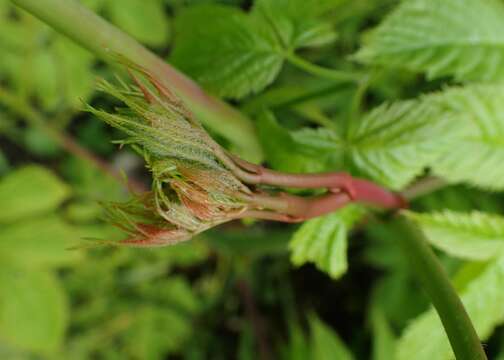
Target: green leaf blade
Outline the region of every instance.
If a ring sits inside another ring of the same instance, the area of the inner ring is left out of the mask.
[[[426,166],[431,164],[442,154],[451,149],[454,140],[466,132],[465,126],[458,125],[455,119],[440,108],[427,102],[412,100],[408,100],[378,107],[359,120],[351,130],[348,137],[349,147],[349,157],[358,174],[365,176],[393,189],[399,190],[409,183],[412,179],[420,174]],[[437,134],[444,134],[441,138]]]
[[[272,28],[279,41],[286,50],[293,50],[304,47],[316,47],[326,45],[335,40],[336,34],[330,23],[323,21],[319,15],[323,14],[327,9],[318,1],[290,0],[259,0],[254,3],[252,14],[267,26]]]
[[[72,246],[77,245],[80,239],[78,232],[60,219],[55,216],[49,216],[40,218],[26,220],[2,227],[0,230],[0,258],[8,260],[22,265],[27,268],[37,268],[43,266],[58,266],[69,265],[82,258],[82,253],[76,250],[67,250]]]
[[[427,214],[423,214],[407,212],[407,216],[419,224],[429,240],[433,245],[453,256],[479,261],[488,260],[504,255],[504,218],[499,216],[475,211],[466,214],[445,210],[445,211]]]
[[[430,79],[450,75],[461,81],[472,80],[487,81],[504,78],[504,40],[501,35],[504,31],[502,20],[504,13],[504,5],[498,0],[447,0],[443,1],[429,0],[403,1],[369,36],[364,46],[355,56],[357,60],[367,63],[405,67],[417,72],[426,72]]]
[[[431,99],[454,114],[458,115],[461,126],[465,123],[473,130],[461,138],[453,149],[445,154],[432,164],[435,173],[451,182],[466,182],[487,190],[504,190],[504,169],[502,165],[504,158],[504,86],[500,85],[475,85],[450,89]]]
[[[155,46],[166,46],[170,36],[169,18],[167,16],[161,0],[123,0],[119,1],[108,1],[107,3],[111,18],[117,25],[130,34],[138,40],[148,45]]]
[[[14,346],[26,350],[36,351],[44,353],[53,353],[57,351],[62,343],[67,323],[67,304],[65,295],[57,280],[51,273],[42,271],[34,271],[28,272],[17,267],[12,266],[4,262],[0,268],[0,287],[2,291],[0,295],[0,337]]]
[[[272,82],[280,70],[283,63],[283,58],[273,39],[258,32],[247,15],[236,9],[230,7],[214,5],[202,5],[189,8],[179,15],[176,22],[177,37],[174,50],[171,56],[171,61],[180,69],[193,77],[209,90],[219,96],[237,99],[259,91]],[[208,19],[213,19],[209,25]]]
[[[0,222],[10,222],[30,216],[36,215],[56,209],[70,194],[70,189],[48,170],[40,166],[30,165],[17,170],[4,177],[0,182]]]
[[[315,316],[314,315],[309,318],[309,322],[311,330],[311,346],[312,354],[311,359],[318,360],[340,359],[341,360],[353,360],[354,356],[335,331]]]
[[[333,170],[335,166],[341,165],[341,158],[343,153],[342,142],[341,138],[336,133],[331,130],[323,128],[314,129],[306,128],[291,132],[283,128],[277,121],[274,115],[270,112],[264,112],[258,117],[257,125],[259,138],[267,156],[268,163],[276,169],[291,172],[299,172],[306,173]]]
[[[288,247],[292,250],[291,259],[294,264],[299,266],[307,262],[313,262],[318,269],[327,273],[334,278],[339,278],[347,271],[347,240],[348,232],[353,224],[363,217],[366,212],[364,208],[356,205],[349,205],[344,208],[334,213],[310,220],[304,223],[294,235]]]

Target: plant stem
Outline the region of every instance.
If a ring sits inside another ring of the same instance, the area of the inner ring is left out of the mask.
[[[437,177],[426,177],[413,184],[401,192],[402,196],[407,200],[411,200],[438,190],[448,185],[444,180]]]
[[[50,126],[44,118],[39,113],[34,110],[22,99],[10,93],[6,90],[0,87],[0,103],[22,118],[28,123],[44,132],[64,149],[68,152],[88,162],[99,170],[117,180],[121,183],[125,182],[123,176],[114,168],[105,161],[83,147],[67,134]],[[146,190],[145,185],[130,179],[127,184],[131,189],[138,192],[142,192]]]
[[[175,91],[202,122],[217,133],[230,140],[239,154],[252,161],[262,161],[262,152],[252,122],[241,113],[224,102],[207,94],[193,81],[178,71],[123,32],[113,26],[74,0],[11,0],[18,5],[82,46],[113,65],[117,62],[117,56],[121,56],[145,69],[166,87]]]
[[[482,360],[487,359],[477,334],[463,305],[447,275],[426,240],[420,229],[403,215],[399,215],[397,222],[403,236],[400,240],[409,259],[413,269],[431,300],[442,322],[457,360]]]
[[[325,68],[307,61],[301,57],[292,52],[289,53],[285,54],[287,60],[293,65],[313,75],[323,78],[333,80],[340,82],[348,82],[352,83],[359,82],[363,75],[334,69]]]

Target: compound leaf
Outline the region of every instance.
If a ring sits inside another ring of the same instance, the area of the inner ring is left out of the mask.
[[[220,5],[207,4],[190,7],[177,16],[175,25],[177,37],[171,59],[175,65],[198,81],[209,90],[219,96],[239,99],[263,89],[275,79],[281,68],[287,53],[302,47],[325,45],[335,39],[335,34],[330,24],[320,19],[320,10],[329,8],[328,4],[322,3],[320,9],[315,3],[298,0],[292,1],[281,1],[261,0],[255,3],[251,14],[247,14],[236,8]]]
[[[390,104],[385,104],[375,109],[357,121],[350,131],[347,140],[349,144],[348,156],[357,172],[393,189],[401,189],[443,153],[450,149],[454,139],[463,133],[466,127],[456,124],[453,116],[428,102],[417,100],[410,100]]]
[[[432,164],[434,172],[440,176],[452,182],[466,182],[484,189],[495,190],[504,190],[504,169],[501,165],[504,161],[504,85],[474,85],[464,87],[448,89],[431,100],[443,106],[446,110],[458,115],[459,126],[464,126],[465,122],[473,129],[457,142],[456,146],[444,154]],[[447,133],[441,132],[437,134],[438,139],[444,137]]]
[[[196,79],[205,87],[219,96],[237,98],[259,91],[272,82],[280,70],[283,60],[280,50],[271,34],[256,32],[251,20],[246,14],[235,8],[215,5],[202,5],[188,8],[177,17],[175,26],[177,37],[171,60],[176,66]]]
[[[498,0],[414,0],[402,2],[366,39],[364,46],[355,56],[358,60],[368,63],[405,67],[417,72],[426,72],[429,79],[448,75],[460,80],[493,80],[504,79],[504,38],[500,35],[504,33],[504,4]]]

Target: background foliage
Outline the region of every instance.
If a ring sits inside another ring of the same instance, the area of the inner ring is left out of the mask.
[[[235,222],[220,227],[178,246],[153,250],[86,246],[84,239],[120,239],[123,233],[103,221],[99,202],[128,198],[123,185],[72,144],[79,144],[136,180],[148,184],[149,177],[137,155],[128,149],[116,149],[110,142],[123,136],[81,110],[81,100],[103,108],[114,108],[112,100],[94,91],[96,77],[113,78],[115,71],[31,16],[14,8],[7,0],[0,0],[0,358],[5,359],[256,359],[448,359],[453,355],[438,318],[419,288],[399,247],[400,237],[385,215],[356,204],[297,226],[264,222]],[[269,166],[279,170],[303,172],[346,170],[399,191],[423,177],[437,175],[447,183],[443,188],[413,201],[408,216],[421,225],[456,285],[490,357],[504,360],[504,200],[500,192],[504,187],[504,139],[503,35],[504,3],[500,0],[366,0],[81,0],[86,5],[198,81],[207,91],[227,100],[253,119]]]

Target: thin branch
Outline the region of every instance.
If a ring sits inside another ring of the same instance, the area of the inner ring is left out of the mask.
[[[44,132],[64,149],[77,157],[83,159],[104,173],[114,178],[124,185],[124,178],[121,173],[104,160],[97,156],[87,149],[83,147],[68,134],[51,126],[41,114],[36,111],[27,103],[22,99],[12,94],[7,90],[0,87],[0,104],[2,104],[11,111],[19,116],[25,121]],[[143,184],[129,178],[127,185],[128,188],[137,192],[143,192],[147,189]]]
[[[312,63],[300,57],[294,53],[290,52],[285,54],[287,60],[293,65],[313,75],[323,78],[339,82],[348,83],[356,83],[360,82],[362,78],[362,74],[334,69],[326,68]]]

